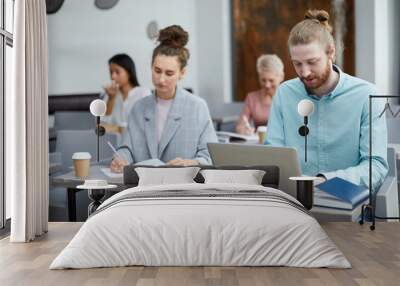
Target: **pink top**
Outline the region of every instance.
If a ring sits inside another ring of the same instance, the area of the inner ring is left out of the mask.
[[[253,121],[255,129],[256,128],[261,125],[267,125],[271,106],[272,98],[268,96],[268,100],[264,103],[262,101],[262,90],[257,90],[259,91],[254,91],[247,94],[245,101],[245,105],[241,113],[240,118],[238,124],[239,125],[243,124],[243,116],[246,116],[249,122]]]
[[[157,97],[156,110],[156,116],[157,138],[159,144],[168,116],[169,112],[169,111],[173,101],[173,99],[167,100],[162,99]]]

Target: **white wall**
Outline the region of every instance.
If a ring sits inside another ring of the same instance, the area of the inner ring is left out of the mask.
[[[374,37],[371,37],[371,31],[374,31],[374,22],[375,24],[374,15],[374,0],[355,0],[355,57],[356,67],[355,71],[357,76],[371,82],[375,82],[375,74],[374,70],[375,68],[374,61],[371,60],[371,58],[375,53]]]
[[[198,71],[199,91],[202,97],[206,98],[207,102],[212,105],[225,102],[230,102],[232,99],[232,82],[231,53],[231,20],[230,16],[231,10],[229,0],[202,0],[196,2],[197,19],[196,23],[198,42]]]
[[[187,76],[182,82],[182,86],[194,88],[195,93],[203,97],[211,104],[232,101],[231,59],[230,0],[224,0],[134,0],[122,0],[111,10],[104,11],[96,9],[92,0],[70,0],[65,2],[58,14],[48,15],[49,55],[49,94],[56,94],[86,92],[95,92],[101,90],[101,86],[109,82],[107,60],[116,53],[125,52],[131,55],[136,62],[139,79],[142,85],[152,88],[150,69],[151,53],[156,45],[146,37],[146,26],[150,21],[157,20],[161,28],[174,23],[181,25],[190,33],[189,47],[191,54]],[[399,93],[400,82],[399,61],[400,44],[399,33],[400,21],[397,16],[400,9],[400,0],[355,0],[355,10],[356,75],[377,84],[381,93]]]
[[[399,81],[400,77],[399,68],[400,63],[399,56],[400,51],[399,32],[400,22],[398,18],[398,14],[400,9],[400,1],[396,0],[356,0],[355,4],[356,14],[356,75],[362,78],[375,83],[380,93],[385,94],[399,94]]]
[[[400,10],[400,1],[396,0],[390,0],[388,9],[389,11],[388,16],[390,20],[388,33],[389,35],[389,78],[389,92],[395,94],[400,95],[400,20],[399,16]]]
[[[156,20],[161,28],[174,24],[180,25],[189,32],[189,48],[191,55],[189,62],[187,75],[181,82],[181,86],[193,88],[194,92],[211,102],[231,101],[230,34],[230,17],[229,0],[205,0],[201,1],[191,0],[122,0],[111,10],[100,10],[94,7],[93,0],[71,0],[65,2],[61,9],[55,14],[48,16],[49,70],[49,94],[58,94],[88,92],[96,92],[101,90],[101,86],[109,82],[107,60],[116,53],[124,52],[132,56],[136,64],[139,80],[142,86],[152,87],[150,66],[151,60],[151,54],[155,46],[154,42],[147,38],[146,31],[147,24],[151,21]]]
[[[109,77],[107,61],[114,54],[123,52],[128,54],[135,60],[139,80],[142,86],[152,87],[150,65],[152,52],[155,47],[155,42],[147,38],[146,31],[147,24],[151,21],[156,20],[161,28],[174,24],[181,25],[190,34],[188,47],[191,53],[187,75],[182,82],[182,86],[191,87],[197,91],[197,77],[196,73],[197,59],[197,46],[195,34],[195,0],[120,0],[115,7],[109,10],[100,10],[95,7],[93,0],[70,0],[65,2],[59,11],[55,14],[48,16],[49,70],[49,94],[77,93],[82,92],[95,92],[100,90],[103,85],[109,83]]]

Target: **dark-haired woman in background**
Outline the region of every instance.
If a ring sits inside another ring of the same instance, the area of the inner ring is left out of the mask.
[[[132,59],[127,54],[117,54],[108,61],[111,80],[112,80],[111,84],[104,87],[105,93],[104,99],[107,104],[106,116],[102,117],[102,124],[105,128],[107,132],[122,133],[127,124],[128,115],[135,103],[140,99],[147,95],[151,94],[151,90],[139,86],[139,84],[136,73],[135,65]]]
[[[123,167],[130,163],[136,163],[151,159],[158,159],[170,165],[182,165],[182,166],[203,164],[212,164],[207,147],[207,142],[218,142],[206,102],[201,98],[190,93],[176,84],[185,75],[189,52],[186,46],[188,39],[188,33],[179,26],[174,25],[160,31],[158,40],[160,44],[154,49],[152,59],[152,79],[155,89],[154,94],[137,102],[129,115],[127,131],[123,136],[123,145],[127,145],[132,151],[132,155],[124,149],[120,150],[122,158],[116,156],[111,163],[111,170],[115,172],[121,172]]]

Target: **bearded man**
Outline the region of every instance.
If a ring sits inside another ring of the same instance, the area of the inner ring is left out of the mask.
[[[288,41],[290,56],[298,77],[285,82],[278,88],[277,93],[273,100],[266,139],[265,143],[274,146],[289,146],[297,149],[302,167],[302,174],[312,176],[318,175],[326,181],[336,176],[356,184],[368,186],[369,179],[369,115],[368,96],[377,93],[375,85],[361,79],[349,75],[340,70],[338,66],[334,65],[335,53],[335,44],[332,34],[332,29],[328,22],[330,16],[326,11],[311,10],[306,13],[305,19],[294,26],[290,33]],[[372,166],[372,182],[374,189],[378,188],[383,181],[388,171],[387,156],[387,133],[385,116],[378,117],[384,106],[383,100],[374,100],[372,114],[372,139],[373,143]],[[299,127],[303,125],[303,118],[297,113],[297,104],[304,99],[310,99],[314,104],[315,109],[308,119],[309,132],[308,139],[308,161],[304,161],[304,138],[298,132]]]

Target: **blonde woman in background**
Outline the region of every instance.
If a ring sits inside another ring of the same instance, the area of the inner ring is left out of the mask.
[[[262,87],[259,90],[248,93],[245,100],[245,104],[240,116],[240,118],[236,126],[236,132],[248,135],[252,134],[258,126],[265,126],[268,122],[272,99],[279,85],[284,80],[284,66],[280,58],[274,54],[266,54],[260,56],[257,60],[257,69],[260,87]],[[253,121],[254,127],[249,124]]]

